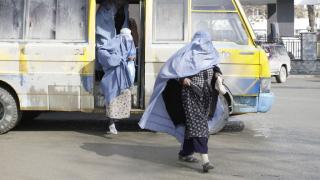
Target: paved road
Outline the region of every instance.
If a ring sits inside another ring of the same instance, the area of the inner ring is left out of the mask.
[[[21,179],[25,180],[44,179],[60,180],[102,179],[183,179],[268,179],[320,179],[320,104],[320,78],[290,78],[286,84],[272,84],[276,99],[275,104],[271,112],[264,114],[254,114],[238,116],[236,120],[244,121],[246,126],[242,132],[224,132],[211,137],[209,143],[210,157],[217,167],[209,174],[200,174],[200,166],[181,163],[177,161],[177,153],[179,146],[174,138],[164,134],[142,131],[138,130],[137,125],[132,121],[120,124],[120,134],[116,136],[105,135],[105,122],[100,115],[51,113],[44,115],[33,121],[25,121],[15,130],[0,137],[0,179]]]

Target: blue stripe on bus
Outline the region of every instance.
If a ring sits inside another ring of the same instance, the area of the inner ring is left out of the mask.
[[[238,77],[240,78],[234,77],[224,77],[224,82],[233,95],[258,95],[260,91],[260,79],[254,78],[244,78]]]

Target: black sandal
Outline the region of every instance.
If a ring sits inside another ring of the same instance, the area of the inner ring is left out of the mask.
[[[210,171],[208,170],[214,169],[214,166],[209,162],[207,163],[206,163],[202,165],[203,167],[203,171],[204,173],[208,173]]]
[[[179,160],[182,161],[190,163],[196,163],[200,161],[196,158],[192,156],[180,156],[179,154]]]

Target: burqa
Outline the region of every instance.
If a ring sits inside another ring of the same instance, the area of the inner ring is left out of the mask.
[[[100,60],[98,59],[101,48],[107,46],[111,40],[112,39],[117,35],[115,17],[118,11],[117,7],[115,3],[116,2],[102,1],[99,9],[96,14],[96,51],[97,55],[96,56],[99,63]],[[122,28],[128,28],[128,20],[129,22],[128,15],[128,4],[124,4],[126,5],[123,7],[124,15],[124,19],[123,23]],[[101,65],[98,63],[96,63],[96,69],[99,70],[101,69]]]
[[[146,109],[139,123],[140,128],[167,133],[176,137],[179,142],[183,142],[184,138],[184,132],[185,128],[183,124],[173,123],[180,120],[172,120],[166,109],[162,94],[169,80],[182,78],[195,75],[204,70],[212,68],[218,64],[220,60],[219,54],[213,45],[209,34],[206,32],[199,31],[194,36],[191,42],[177,52],[164,64],[159,73],[156,80],[153,93],[150,100],[149,105]],[[223,105],[218,98],[215,112],[212,118],[208,120],[209,129],[213,127],[218,120],[223,116]]]
[[[132,42],[130,41],[124,36],[120,34],[111,40],[107,45],[100,47],[100,51],[98,54],[98,58],[99,62],[102,66],[104,73],[105,73],[101,81],[101,86],[103,93],[105,97],[106,105],[109,105],[111,101],[121,93],[125,89],[131,88],[132,84],[127,64],[128,62],[128,54],[131,49],[128,49],[128,47]]]

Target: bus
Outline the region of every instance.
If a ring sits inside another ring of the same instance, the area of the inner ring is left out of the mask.
[[[95,0],[0,0],[0,134],[6,133],[17,125],[19,121],[28,115],[32,115],[42,112],[54,111],[100,113],[105,111],[102,93],[98,90],[101,78],[95,68],[95,22],[97,5]],[[134,92],[132,113],[141,113],[147,105],[151,95],[156,77],[162,65],[171,55],[190,41],[194,33],[199,30],[205,30],[212,34],[214,44],[220,53],[222,60],[220,67],[224,74],[224,84],[228,92],[222,98],[226,110],[221,122],[216,128],[215,132],[221,130],[231,115],[247,113],[266,112],[270,110],[274,98],[270,88],[271,83],[269,65],[266,54],[262,48],[257,45],[253,31],[238,0],[129,0],[129,15],[136,22],[139,35],[138,52],[138,76]]]

